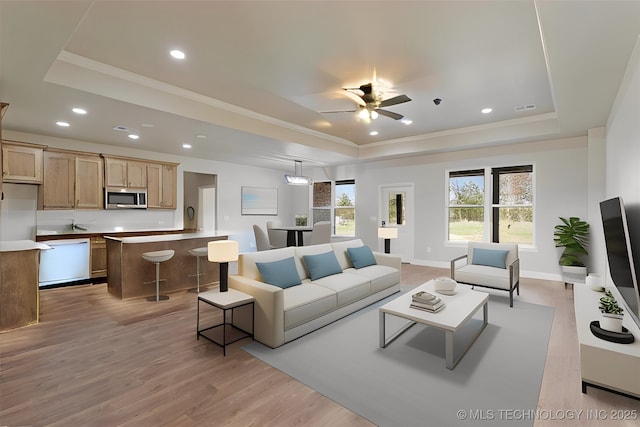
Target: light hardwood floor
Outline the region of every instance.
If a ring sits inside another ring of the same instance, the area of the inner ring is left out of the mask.
[[[221,348],[195,336],[196,294],[186,292],[173,294],[170,300],[156,303],[139,300],[122,302],[108,295],[105,284],[52,289],[41,291],[41,324],[0,333],[0,426],[267,426],[372,426],[368,421],[243,351],[245,340],[232,344],[223,358]],[[559,282],[522,279],[520,300],[556,307],[538,406],[540,412],[534,426],[638,426],[638,420],[612,421],[612,411],[640,409],[639,401],[590,388],[587,395],[581,393],[578,350],[571,288],[567,289]],[[403,264],[402,283],[416,285],[438,276],[448,274],[447,270]],[[202,322],[217,322],[222,317],[201,305]]]

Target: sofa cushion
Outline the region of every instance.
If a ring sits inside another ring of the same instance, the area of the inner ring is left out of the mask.
[[[290,257],[282,260],[267,262],[256,262],[256,266],[260,272],[264,282],[284,289],[293,286],[300,285],[301,281],[296,267],[294,257]]]
[[[507,290],[509,290],[509,270],[505,269],[480,265],[468,264],[455,270],[455,280],[459,282],[491,287]]]
[[[337,297],[334,291],[325,287],[312,284],[304,281],[301,285],[288,288],[283,290],[284,322],[284,331],[319,317],[336,309],[337,307]]]
[[[337,274],[342,272],[342,268],[339,264],[333,251],[332,250],[325,253],[314,255],[304,255],[303,258],[308,269],[311,280],[314,281],[324,277]]]
[[[474,248],[473,251],[472,264],[477,265],[481,265],[505,269],[506,267],[506,257],[509,251],[507,250],[494,249]]]
[[[364,276],[351,273],[342,273],[324,277],[317,280],[313,280],[311,283],[325,287],[334,291],[337,295],[337,301],[338,307],[341,307],[370,295],[371,291],[370,280]]]
[[[367,246],[357,247],[347,248],[347,251],[354,267],[354,268],[358,269],[376,264],[376,260],[371,249]]]
[[[352,268],[353,266],[352,262],[348,254],[347,249],[353,247],[360,247],[364,246],[364,245],[361,239],[351,239],[353,240],[348,240],[333,242],[332,241],[331,245],[341,266],[343,271],[348,268]]]
[[[267,262],[276,261],[292,257],[296,258],[296,265],[300,279],[304,278],[306,274],[301,262],[296,256],[295,247],[286,247],[277,249],[253,252],[240,253],[238,261],[238,274],[244,277],[254,280],[261,281],[261,275],[256,265],[256,262]]]
[[[400,283],[401,274],[399,269],[383,265],[373,265],[362,268],[345,270],[345,272],[350,272],[365,277],[371,281],[371,293],[375,293],[390,287],[396,284]]]

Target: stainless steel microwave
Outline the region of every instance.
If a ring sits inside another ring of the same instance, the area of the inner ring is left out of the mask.
[[[105,190],[105,209],[143,209],[147,208],[147,190],[141,189],[132,189],[108,187]]]

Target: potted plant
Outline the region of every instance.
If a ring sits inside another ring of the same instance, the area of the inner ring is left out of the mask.
[[[576,281],[584,282],[586,277],[586,267],[581,258],[588,255],[589,233],[589,224],[577,217],[564,218],[560,217],[562,223],[555,226],[554,239],[556,246],[564,248],[559,260],[559,263],[562,267],[565,283],[572,283]]]
[[[600,304],[599,308],[602,314],[600,325],[601,329],[603,329],[614,332],[622,332],[623,309],[618,305],[616,300],[609,290],[605,290],[605,296],[600,298]]]

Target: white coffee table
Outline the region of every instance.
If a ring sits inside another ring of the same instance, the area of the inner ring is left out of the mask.
[[[442,295],[434,291],[433,281],[429,281],[385,304],[379,308],[380,348],[384,348],[404,332],[417,323],[445,330],[445,347],[446,367],[453,370],[458,363],[488,323],[488,293],[473,290],[470,286],[458,284],[454,295]],[[453,337],[455,332],[470,319],[482,306],[483,310],[483,322],[462,353],[454,360]],[[436,313],[431,313],[410,307],[412,295],[422,290],[435,294],[445,302],[446,306],[440,311]],[[385,327],[385,315],[391,315],[409,320],[410,322],[387,339]]]

